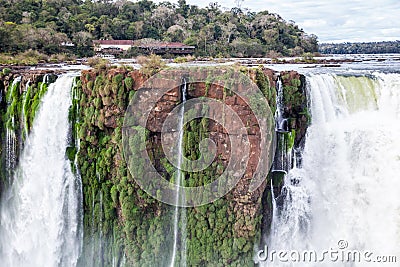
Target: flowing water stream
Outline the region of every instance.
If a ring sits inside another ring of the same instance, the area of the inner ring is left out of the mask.
[[[179,203],[183,203],[184,195],[179,188],[176,195],[176,204],[174,212],[174,239],[171,262],[170,266],[175,267],[177,254],[180,253],[180,260],[178,266],[182,267],[186,266],[186,209],[179,207]],[[178,168],[176,174],[176,184],[179,186],[183,186],[183,174],[180,168],[182,163],[183,155],[183,148],[184,126],[184,116],[185,110],[184,105],[186,101],[187,85],[186,81],[187,80],[183,79],[183,84],[181,90],[181,99],[182,105],[180,110],[178,128],[179,132],[178,143],[178,157],[177,164]]]

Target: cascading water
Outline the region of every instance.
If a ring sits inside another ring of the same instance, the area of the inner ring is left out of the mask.
[[[25,86],[25,90],[23,94],[23,100],[21,116],[21,128],[24,135],[24,139],[28,137],[28,126],[26,114],[26,108],[25,110],[27,99],[29,99],[29,89],[31,81],[29,79]]]
[[[260,265],[265,266],[383,266],[375,261],[377,256],[396,256],[400,248],[400,202],[397,192],[400,187],[400,142],[398,136],[400,129],[400,74],[391,74],[374,73],[367,76],[347,76],[331,74],[309,74],[307,79],[312,125],[308,128],[307,137],[302,157],[302,167],[289,170],[282,192],[285,196],[284,204],[277,213],[272,225],[272,232],[268,246],[269,250],[301,251],[307,250],[317,252],[318,260],[322,259],[324,251],[338,251],[336,260],[326,254],[323,261],[318,262],[310,261],[284,263],[276,258],[272,264],[269,259]],[[366,262],[364,255],[365,251],[373,253],[369,255],[370,263]],[[349,256],[348,251],[355,251],[356,257]],[[397,266],[398,263],[385,263],[385,266]]]
[[[275,116],[276,123],[277,145],[273,166],[271,171],[275,175],[283,177],[283,184],[281,192],[279,196],[275,198],[273,187],[273,179],[271,179],[272,213],[271,230],[266,242],[269,247],[278,250],[293,246],[290,242],[293,242],[292,236],[302,232],[307,233],[307,229],[309,225],[308,211],[309,197],[301,185],[303,177],[303,173],[297,162],[298,152],[293,148],[293,144],[290,141],[293,133],[288,131],[287,120],[284,118],[283,85],[280,79],[277,80],[277,99],[276,97],[277,110]],[[266,266],[281,266],[281,263],[276,263],[272,262]],[[291,204],[296,202],[296,205]],[[303,239],[306,237],[303,234]],[[266,264],[260,264],[263,266]]]
[[[276,123],[275,128],[277,140],[277,144],[278,148],[275,153],[275,156],[272,168],[272,172],[278,172],[286,174],[290,168],[291,162],[292,153],[291,148],[288,148],[287,138],[290,134],[288,130],[287,120],[284,116],[284,111],[285,107],[283,99],[284,99],[283,85],[281,80],[279,77],[276,84],[277,97],[276,95],[276,108],[275,119]]]
[[[12,173],[15,168],[16,158],[16,136],[14,130],[8,127],[7,126],[6,133],[6,169],[7,177],[11,177]],[[14,125],[14,120],[12,117],[12,122]]]
[[[172,255],[170,267],[174,267],[178,250],[179,248],[180,254],[180,259],[179,266],[186,266],[186,212],[185,208],[180,208],[178,203],[183,203],[184,194],[181,193],[179,188],[176,195],[176,204],[174,214],[174,239]],[[178,169],[176,173],[176,184],[182,187],[183,183],[182,179],[183,174],[180,168],[182,163],[183,153],[184,119],[184,111],[185,113],[184,105],[186,101],[187,85],[186,79],[183,77],[183,84],[181,88],[181,99],[182,105],[180,110],[178,128],[179,132],[178,147],[178,159],[177,163]],[[180,250],[179,247],[179,242],[180,244]]]
[[[295,161],[293,167],[284,177],[284,184],[281,192],[278,198],[276,200],[272,190],[273,211],[273,215],[271,223],[271,229],[267,244],[269,248],[277,251],[281,250],[285,250],[289,251],[293,248],[298,249],[305,249],[304,245],[306,240],[307,240],[310,228],[310,197],[306,187],[303,186],[303,180],[305,175],[303,169],[296,167],[298,166]],[[261,264],[261,266],[287,266],[281,262],[272,262],[267,264]]]
[[[78,209],[81,189],[71,169],[71,163],[66,157],[65,152],[69,142],[69,128],[68,112],[71,104],[71,89],[74,76],[65,75],[58,78],[56,82],[50,85],[48,92],[44,96],[27,143],[22,153],[18,167],[15,172],[13,182],[3,196],[0,213],[1,217],[0,234],[0,261],[2,266],[76,266],[81,247],[80,239],[81,215]]]
[[[284,99],[283,86],[282,82],[280,78],[277,79],[276,86],[277,93],[276,102],[276,112],[275,116],[276,126],[276,130],[277,132],[281,132],[283,133],[288,131],[287,119],[285,118],[284,117]]]
[[[103,235],[103,193],[101,190],[99,193],[99,206],[100,208],[98,216],[99,216],[99,237],[99,257],[98,261],[102,267],[104,262],[103,257],[104,246]]]
[[[15,168],[17,155],[17,140],[15,132],[16,123],[15,122],[14,116],[11,116],[10,120],[8,120],[6,127],[6,149],[5,153],[6,163],[6,173],[8,178],[8,182],[11,183],[11,177]],[[19,90],[20,84],[23,77],[19,77],[15,78],[12,83],[8,90],[6,98],[7,106],[12,105],[15,100],[14,98],[15,92]]]
[[[78,222],[78,227],[77,231],[81,234],[77,237],[80,241],[79,245],[79,249],[81,252],[83,245],[83,239],[84,235],[83,228],[83,187],[82,183],[81,174],[78,165],[78,157],[80,149],[80,139],[78,136],[78,132],[79,128],[71,126],[71,129],[73,133],[72,135],[74,138],[74,143],[76,150],[75,156],[73,164],[74,166],[75,184],[77,189],[76,193],[71,195],[70,197],[77,197],[78,207],[77,209],[79,213],[78,216],[79,221]],[[72,105],[75,105],[75,114],[79,114],[80,107],[79,102],[80,93],[77,86],[77,79],[74,79],[73,83],[72,98]],[[79,125],[80,121],[80,117],[75,115],[75,121],[71,122],[76,124],[74,126]],[[43,79],[43,82],[47,82],[49,76],[46,74]]]

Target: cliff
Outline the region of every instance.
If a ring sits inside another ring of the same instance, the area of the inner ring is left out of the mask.
[[[113,69],[106,71],[83,71],[81,77],[80,118],[79,132],[80,142],[79,162],[84,188],[85,223],[87,253],[82,259],[92,261],[103,260],[105,265],[111,264],[112,259],[125,257],[127,262],[135,266],[159,264],[160,259],[169,259],[172,245],[172,222],[174,207],[160,203],[142,191],[128,170],[122,155],[121,129],[123,125],[123,115],[130,100],[142,86],[146,79],[139,71],[129,71],[125,69]],[[270,192],[267,179],[255,192],[248,193],[249,184],[257,165],[256,160],[260,153],[256,145],[260,136],[249,109],[237,96],[226,91],[223,86],[204,83],[189,84],[188,100],[204,96],[222,101],[231,107],[244,122],[250,122],[249,137],[252,149],[250,159],[243,178],[231,192],[211,204],[187,209],[187,226],[188,231],[187,256],[188,266],[253,266],[253,246],[260,241],[262,216],[269,214],[270,206],[267,201],[262,201],[264,192]],[[187,158],[195,159],[199,157],[199,144],[202,138],[210,137],[216,143],[218,156],[210,167],[200,172],[185,173],[185,182],[192,187],[209,183],[226,168],[230,154],[228,135],[220,125],[205,118],[192,120],[185,128],[184,139],[184,153]],[[175,170],[166,159],[161,146],[161,125],[169,113],[180,101],[179,88],[175,87],[163,96],[150,116],[146,131],[148,140],[132,140],[132,146],[138,149],[146,149],[156,168],[167,180],[171,179]],[[283,80],[286,106],[285,114],[290,120],[290,129],[296,130],[296,145],[300,144],[307,125],[304,80],[297,72],[284,72],[279,74]],[[276,73],[269,69],[241,69],[241,71],[256,83],[267,99],[272,110],[276,109]],[[104,255],[90,255],[93,243],[103,248]],[[134,164],[139,168],[143,163],[139,157]],[[280,190],[280,185],[276,183],[277,196]],[[101,234],[93,235],[94,231]]]
[[[143,87],[147,79],[141,72],[122,68],[82,71],[74,89],[74,99],[69,113],[72,125],[71,138],[80,140],[77,147],[68,148],[66,155],[72,160],[77,152],[78,169],[83,185],[84,244],[79,266],[119,266],[123,261],[129,266],[156,266],[170,258],[173,239],[173,219],[175,208],[156,200],[141,189],[129,170],[123,152],[123,131],[124,115],[128,107],[136,109],[128,103],[137,95],[147,90],[151,95],[151,89]],[[250,148],[249,159],[242,178],[234,188],[222,198],[202,206],[186,208],[187,249],[187,266],[253,266],[254,247],[263,241],[261,236],[267,234],[271,217],[271,198],[270,179],[274,179],[275,196],[280,192],[282,178],[269,174],[255,191],[248,190],[257,168],[257,160],[260,156],[260,128],[256,122],[254,112],[242,98],[227,88],[230,82],[214,83],[215,77],[209,76],[204,83],[188,83],[187,100],[205,97],[217,100],[231,108],[246,125]],[[2,93],[2,148],[7,147],[7,129],[12,131],[18,144],[23,144],[24,128],[30,129],[37,107],[51,80],[44,78],[45,73],[12,73],[1,74],[0,88]],[[272,114],[276,111],[276,82],[279,76],[283,83],[284,103],[284,115],[288,120],[293,146],[301,146],[309,120],[307,112],[304,77],[296,72],[277,72],[262,68],[237,68],[236,70],[252,80],[268,101]],[[224,113],[224,124],[205,118],[195,119],[186,124],[183,139],[184,146],[183,153],[186,158],[195,160],[201,157],[201,149],[199,145],[203,139],[210,138],[215,142],[217,155],[208,168],[197,172],[184,172],[186,186],[200,186],[210,183],[228,167],[231,154],[241,157],[232,145],[224,125],[235,124],[234,119]],[[158,173],[172,182],[176,170],[167,159],[161,144],[161,133],[162,123],[170,112],[181,102],[180,87],[172,87],[160,100],[150,115],[145,131],[146,140],[134,135],[129,144],[133,150],[147,152]],[[131,164],[139,169],[145,162],[137,156]],[[3,177],[11,176],[6,174],[7,156],[3,150]],[[224,78],[230,69],[221,70],[220,76]],[[20,82],[13,84],[18,76],[23,76]],[[256,105],[259,99],[249,99]],[[15,159],[20,149],[15,148]]]

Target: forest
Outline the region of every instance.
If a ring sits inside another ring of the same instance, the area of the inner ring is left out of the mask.
[[[400,53],[400,41],[384,41],[382,42],[374,42],[352,43],[349,42],[345,43],[332,44],[327,43],[323,43],[319,45],[319,52],[326,54],[371,54],[394,53]]]
[[[292,21],[287,22],[280,16],[267,11],[255,12],[237,6],[229,9],[223,8],[216,2],[211,3],[205,8],[187,4],[185,0],[179,0],[177,5],[167,2],[157,4],[147,0],[133,1],[121,0],[116,1],[106,0],[95,1],[87,0],[0,0],[0,53],[13,55],[32,50],[48,55],[61,54],[70,54],[80,57],[93,56],[92,41],[97,39],[134,40],[149,38],[162,41],[179,42],[196,46],[195,56],[232,57],[293,56],[318,50],[317,36],[306,33]],[[65,44],[74,44],[69,46]]]

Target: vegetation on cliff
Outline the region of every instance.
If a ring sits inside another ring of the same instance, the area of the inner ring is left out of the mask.
[[[131,71],[121,68],[115,69],[84,71],[77,85],[80,91],[79,104],[79,136],[81,140],[78,161],[84,187],[84,227],[85,231],[84,252],[81,258],[81,265],[85,266],[89,263],[110,265],[112,261],[125,259],[128,264],[138,266],[159,264],[161,258],[169,260],[173,238],[173,207],[160,203],[142,191],[131,175],[122,156],[122,132],[123,114],[130,100],[144,81],[146,77],[138,71]],[[250,195],[244,194],[241,189],[248,181],[242,181],[240,186],[224,197],[211,204],[193,208],[187,208],[187,227],[188,231],[187,256],[188,266],[253,266],[253,247],[260,241],[262,210],[261,197],[267,182],[256,192]],[[199,143],[203,138],[211,137],[221,146],[228,145],[218,123],[203,118],[193,120],[185,126],[184,139],[184,155],[192,160],[200,157]],[[166,179],[173,179],[176,169],[166,160],[161,144],[160,134],[156,129],[157,125],[150,123],[148,129],[135,128],[134,131],[145,131],[147,141],[133,137],[129,142],[130,149],[140,155],[140,150],[147,150],[157,169]],[[206,96],[227,101],[233,105],[241,105],[232,93],[211,83],[216,77],[209,77],[210,84],[189,84],[188,98]],[[209,183],[225,169],[227,155],[220,154],[208,168],[200,172],[185,173],[185,183],[189,186],[197,186]],[[241,70],[254,80],[267,98],[271,106],[275,110],[275,79],[272,71],[257,68]],[[161,110],[167,112],[179,103],[178,91],[176,87],[167,94],[160,104]],[[289,85],[300,87],[298,77],[291,74],[287,77]],[[140,156],[131,158],[133,164],[139,169],[144,160]],[[101,247],[101,252],[96,249],[93,255],[92,247]],[[161,119],[164,115],[162,113],[153,115]],[[245,107],[233,106],[239,110]],[[293,98],[296,93],[293,88]]]
[[[222,11],[220,6],[216,1],[205,8],[200,8],[194,5],[188,5],[185,0],[179,0],[177,5],[166,2],[158,4],[145,0],[135,2],[126,0],[120,1],[107,1],[59,0],[48,1],[40,0],[0,0],[0,51],[13,54],[31,49],[47,54],[53,54],[63,52],[73,53],[80,56],[87,56],[93,53],[91,46],[93,39],[129,39],[133,40],[147,38],[175,42],[183,42],[187,44],[196,46],[196,54],[203,56],[214,56],[259,57],[269,54],[300,55],[305,52],[317,52],[317,36],[307,34],[292,22],[287,22],[278,15],[265,11],[256,13],[236,7],[228,11]],[[75,46],[68,46],[71,42]]]

